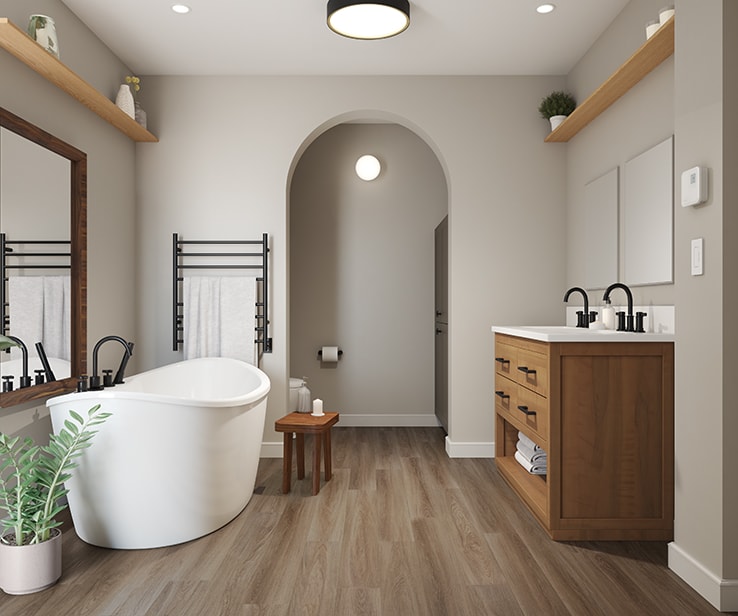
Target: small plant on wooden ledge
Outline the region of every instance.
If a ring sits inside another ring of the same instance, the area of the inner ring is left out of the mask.
[[[563,91],[554,91],[546,97],[544,97],[539,105],[538,110],[541,116],[551,122],[551,130],[555,129],[564,119],[567,116],[573,112],[576,107],[576,102],[572,95]]]

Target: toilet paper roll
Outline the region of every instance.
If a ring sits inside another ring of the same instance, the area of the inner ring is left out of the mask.
[[[323,346],[321,351],[321,361],[330,363],[333,362],[337,362],[339,357],[339,351],[337,346]]]

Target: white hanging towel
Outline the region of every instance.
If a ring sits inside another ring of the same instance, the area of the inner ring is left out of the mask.
[[[9,334],[21,339],[28,348],[29,354],[36,355],[35,343],[43,340],[44,310],[44,281],[42,276],[9,276],[8,281],[8,299],[9,307],[8,314],[10,318]],[[11,357],[16,355],[20,358],[21,349],[11,348]]]
[[[255,277],[205,277],[185,277],[183,283],[183,295],[184,359],[200,357],[229,357],[245,361],[256,366],[258,359],[255,337],[255,315],[256,281]]]
[[[183,342],[184,359],[191,359],[201,357],[216,357],[220,355],[220,279],[215,277],[185,277],[183,283],[183,323],[184,333]]]
[[[70,276],[43,276],[43,309],[44,313],[43,320],[43,335],[41,340],[48,357],[53,357],[71,361],[71,293]]]
[[[254,366],[258,366],[258,358],[255,331],[256,321],[256,277],[222,277],[221,282],[221,315],[220,322],[221,356],[242,360]]]

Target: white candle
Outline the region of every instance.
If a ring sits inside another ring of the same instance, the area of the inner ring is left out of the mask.
[[[323,415],[323,401],[320,399],[315,399],[313,402],[313,410],[312,414],[315,415]]]

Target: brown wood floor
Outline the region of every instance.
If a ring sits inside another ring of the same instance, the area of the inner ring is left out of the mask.
[[[461,615],[618,615],[702,615],[718,613],[666,567],[666,544],[641,542],[558,543],[550,540],[497,473],[492,459],[449,459],[444,452],[443,431],[430,428],[335,428],[333,432],[334,478],[311,497],[310,464],[304,481],[295,481],[290,495],[281,494],[281,459],[261,459],[255,496],[237,519],[215,533],[183,545],[152,550],[120,551],[96,548],[83,543],[69,527],[65,532],[63,577],[53,588],[30,596],[13,597],[0,593],[1,616],[32,615],[230,615],[238,616]]]

